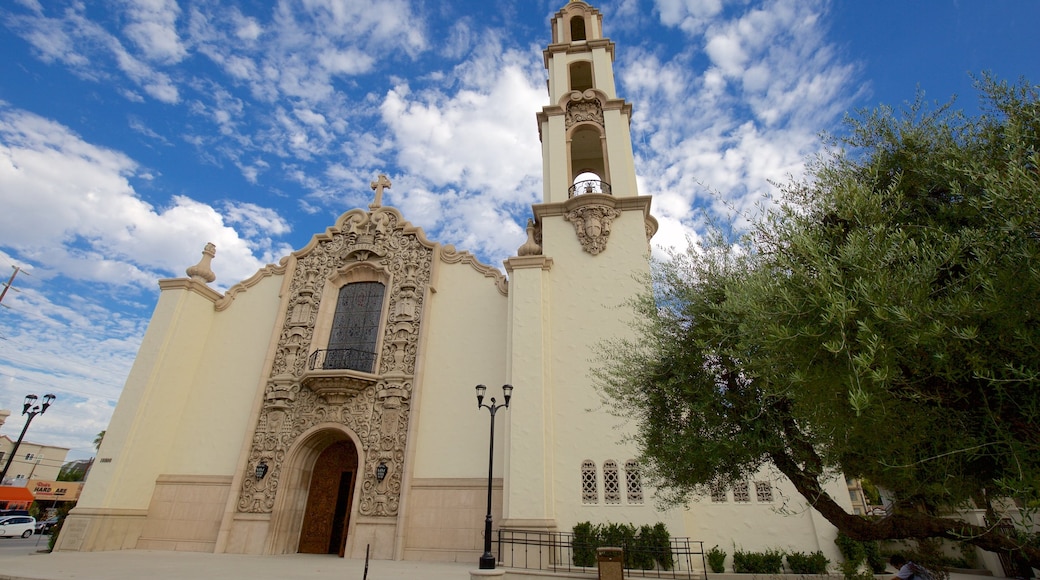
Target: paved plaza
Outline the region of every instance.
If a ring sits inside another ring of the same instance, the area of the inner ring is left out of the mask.
[[[204,580],[208,579],[351,580],[364,578],[365,560],[344,559],[334,556],[298,554],[275,556],[260,556],[154,551],[124,550],[125,551],[37,553],[0,556],[0,580]],[[477,564],[453,564],[374,560],[369,563],[367,579],[373,580],[468,580],[470,571],[477,568]]]

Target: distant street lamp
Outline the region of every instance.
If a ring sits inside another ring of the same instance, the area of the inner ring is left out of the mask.
[[[492,513],[492,486],[494,443],[494,420],[496,412],[501,408],[508,408],[513,387],[508,384],[502,386],[504,400],[503,404],[496,405],[496,400],[493,396],[488,405],[482,404],[487,387],[481,384],[476,386],[478,409],[487,408],[490,412],[490,434],[488,488],[487,499],[487,513],[485,522],[484,545],[484,553],[479,560],[479,569],[494,569],[497,561],[491,551]]]
[[[0,486],[5,479],[12,461],[15,456],[29,426],[34,418],[38,415],[43,415],[56,398],[54,394],[45,394],[42,404],[36,405],[38,398],[35,394],[30,394],[25,397],[22,414],[29,416],[6,462],[2,472],[0,472]]]

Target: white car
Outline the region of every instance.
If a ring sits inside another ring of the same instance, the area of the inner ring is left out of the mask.
[[[16,516],[6,516],[0,517],[0,537],[18,537],[27,538],[33,535],[36,522],[35,517],[27,516],[14,515]]]

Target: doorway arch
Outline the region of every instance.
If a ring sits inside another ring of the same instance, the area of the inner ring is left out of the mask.
[[[313,427],[299,437],[287,453],[283,468],[283,478],[273,512],[270,541],[268,553],[279,554],[295,553],[344,554],[353,524],[351,514],[355,513],[360,479],[359,466],[364,465],[363,450],[356,435],[340,424],[324,423]]]
[[[303,553],[343,555],[349,527],[354,485],[357,478],[358,458],[356,449],[348,438],[331,443],[318,456],[313,467],[301,529],[298,552]]]

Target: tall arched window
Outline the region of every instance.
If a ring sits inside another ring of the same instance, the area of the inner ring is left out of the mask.
[[[348,369],[371,373],[374,369],[377,352],[378,332],[380,324],[385,286],[379,282],[358,282],[345,285],[340,289],[324,366],[325,369]]]
[[[618,465],[614,460],[606,460],[603,468],[604,476],[604,504],[617,504],[621,503],[620,480]]]
[[[634,460],[630,460],[625,463],[625,473],[627,500],[628,504],[643,504],[643,492],[641,484],[641,476],[638,463]]]
[[[594,504],[598,503],[598,494],[597,481],[596,464],[590,460],[585,460],[582,465],[581,475],[582,477],[582,504]]]

